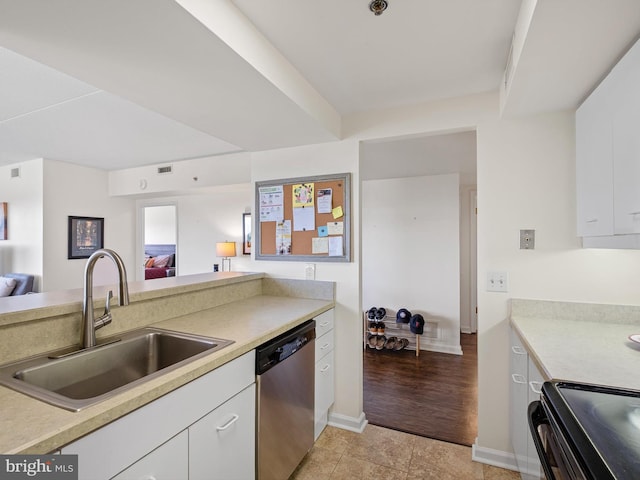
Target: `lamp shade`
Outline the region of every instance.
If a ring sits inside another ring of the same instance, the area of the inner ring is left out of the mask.
[[[216,256],[225,258],[230,257],[236,257],[236,246],[235,242],[217,242],[216,245]]]

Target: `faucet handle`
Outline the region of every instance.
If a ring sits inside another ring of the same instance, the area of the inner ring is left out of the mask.
[[[109,289],[106,299],[104,314],[100,317],[94,320],[94,327],[96,330],[105,326],[112,322],[112,317],[110,311],[110,302],[113,295],[112,291]]]
[[[113,293],[112,290],[109,290],[107,294],[105,305],[104,315],[106,315],[110,314],[110,302],[113,297]]]

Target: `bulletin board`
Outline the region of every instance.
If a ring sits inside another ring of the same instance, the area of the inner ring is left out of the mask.
[[[322,262],[351,262],[351,173],[339,174],[293,178],[259,182],[255,183],[255,224],[254,243],[256,247],[255,260]]]

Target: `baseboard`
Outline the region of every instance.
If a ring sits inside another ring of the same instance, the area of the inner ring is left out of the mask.
[[[515,471],[518,471],[515,455],[510,452],[506,452],[478,446],[477,437],[472,447],[472,460],[482,463],[498,467]]]
[[[348,416],[336,413],[330,413],[329,416],[328,424],[332,426],[346,430],[352,431],[358,433],[362,433],[368,422],[363,411],[358,418]]]
[[[460,345],[447,345],[429,344],[425,342],[420,345],[420,351],[430,351],[440,353],[453,354],[458,355],[462,355],[463,353]],[[415,350],[415,348],[406,348],[409,350]]]

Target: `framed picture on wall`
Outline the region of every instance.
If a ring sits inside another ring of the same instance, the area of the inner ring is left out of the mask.
[[[251,213],[243,213],[243,255],[251,255],[252,239],[252,235],[251,228],[252,224],[251,219]]]
[[[8,240],[7,227],[7,218],[8,206],[7,202],[0,202],[0,240]]]
[[[103,248],[104,244],[104,218],[68,216],[68,259],[77,259],[88,258],[97,250]]]

